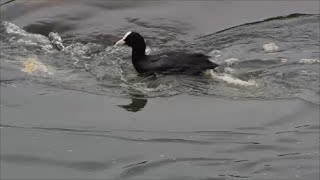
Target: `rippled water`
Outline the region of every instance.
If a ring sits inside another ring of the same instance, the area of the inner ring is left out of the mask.
[[[7,145],[1,147],[1,169],[6,169],[6,177],[43,177],[84,179],[224,179],[317,179],[319,175],[319,77],[320,71],[319,14],[288,14],[284,16],[275,16],[264,20],[242,24],[222,30],[210,30],[207,34],[196,22],[190,23],[181,7],[188,11],[197,9],[202,20],[211,20],[204,16],[215,7],[209,2],[190,2],[184,6],[176,2],[169,3],[149,2],[144,3],[88,1],[61,1],[61,4],[36,1],[19,3],[3,11],[7,17],[1,20],[0,28],[1,62],[1,119],[1,143]],[[129,30],[140,32],[145,38],[148,46],[146,54],[158,54],[177,50],[199,52],[209,55],[211,60],[221,65],[215,71],[207,72],[202,76],[169,75],[139,76],[131,64],[131,49],[112,45]],[[62,52],[54,48],[48,38],[49,32],[58,32],[65,48]],[[223,6],[232,6],[227,2],[222,2]],[[20,169],[18,174],[11,169]],[[10,10],[20,8],[20,12]]]
[[[218,73],[206,78],[200,77],[171,76],[143,77],[137,75],[131,63],[130,49],[125,47],[116,47],[112,46],[118,37],[112,34],[88,35],[82,39],[74,35],[68,34],[62,35],[66,49],[63,53],[55,50],[47,39],[47,32],[42,32],[44,36],[33,33],[39,29],[47,29],[51,26],[46,24],[36,25],[29,25],[23,29],[16,25],[6,21],[2,23],[1,29],[2,45],[2,56],[7,58],[7,62],[18,64],[18,68],[26,60],[26,56],[34,57],[52,68],[53,75],[45,77],[33,76],[32,78],[43,83],[57,85],[97,93],[114,93],[120,95],[132,95],[146,97],[153,97],[170,96],[183,93],[198,95],[210,95],[229,98],[239,98],[243,99],[250,98],[268,99],[287,98],[299,98],[319,104],[319,38],[318,15],[293,14],[285,17],[279,17],[268,19],[264,21],[246,24],[231,28],[211,34],[198,37],[190,46],[187,42],[177,38],[183,33],[184,25],[178,22],[170,22],[162,26],[156,20],[151,23],[138,19],[128,19],[128,23],[133,24],[131,29],[141,29],[149,46],[147,50],[147,54],[153,54],[184,49],[188,51],[201,52],[211,56],[211,60],[221,65],[218,69]],[[272,43],[278,48],[273,52],[269,52],[262,47],[267,43]],[[149,31],[144,29],[156,29]],[[85,85],[82,81],[86,81]]]

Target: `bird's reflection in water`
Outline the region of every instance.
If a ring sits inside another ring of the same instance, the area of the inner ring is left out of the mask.
[[[123,108],[127,110],[128,111],[132,112],[136,112],[140,111],[144,108],[147,103],[147,99],[139,98],[134,98],[130,99],[133,101],[130,104],[126,105],[118,105],[118,106]]]

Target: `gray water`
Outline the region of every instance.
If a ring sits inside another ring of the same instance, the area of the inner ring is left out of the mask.
[[[249,2],[219,1],[209,2],[95,1],[63,1],[57,2],[19,1],[1,7],[1,23],[0,27],[1,49],[1,178],[43,178],[138,179],[319,179],[319,72],[319,41],[319,2]],[[147,54],[155,54],[180,50],[205,53],[210,56],[210,60],[220,64],[216,71],[197,77],[177,75],[138,76],[131,63],[131,50],[126,47],[113,47],[114,43],[128,31],[138,31],[145,37],[148,46]],[[48,38],[49,32],[57,32],[62,38],[65,50],[59,51],[52,47]],[[29,62],[38,62],[36,71],[26,71]],[[273,51],[263,47],[271,43],[276,46]]]

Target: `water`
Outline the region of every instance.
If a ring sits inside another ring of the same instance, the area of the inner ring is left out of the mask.
[[[25,167],[34,165],[38,172],[41,168],[53,178],[76,177],[66,173],[56,174],[49,170],[54,167],[80,172],[79,177],[114,179],[272,179],[280,177],[284,179],[314,179],[318,178],[319,138],[319,75],[320,71],[319,48],[319,14],[308,13],[267,16],[262,19],[225,26],[222,18],[219,28],[213,28],[205,23],[199,26],[199,22],[192,20],[206,17],[215,2],[189,2],[184,5],[174,2],[150,2],[144,3],[120,2],[66,2],[56,3],[34,2],[19,2],[2,9],[5,15],[0,24],[1,50],[1,85],[2,93],[1,108],[4,113],[1,117],[2,131],[7,138],[2,139],[7,145],[1,158],[8,177],[16,177],[7,169],[16,168],[14,164],[23,163],[21,170],[27,172],[30,178],[44,177],[41,171],[35,176]],[[112,45],[129,30],[139,32],[146,38],[148,55],[180,50],[205,53],[210,56],[210,60],[220,64],[219,68],[198,77],[174,75],[138,76],[131,63],[131,50],[126,47],[116,47]],[[62,39],[65,50],[59,51],[53,47],[48,38],[49,32],[57,32]],[[200,15],[187,18],[186,12],[180,9],[173,11],[178,6],[187,10],[204,11]],[[12,8],[25,9],[19,13],[11,12]],[[233,6],[227,2],[220,2],[222,7]],[[29,149],[29,143],[35,144],[35,150]],[[83,156],[85,152],[91,152],[87,159]],[[27,149],[25,155],[18,149]],[[246,6],[240,3],[234,7]],[[108,148],[108,152],[100,151]]]
[[[77,36],[66,34],[68,40],[65,44],[66,48],[63,52],[56,51],[50,44],[47,37],[27,32],[21,28],[7,21],[2,22],[2,32],[5,37],[2,43],[3,49],[2,56],[11,58],[10,63],[21,63],[29,57],[34,57],[41,62],[53,68],[52,76],[44,78],[37,76],[32,78],[47,84],[57,84],[74,89],[79,89],[99,94],[108,93],[117,93],[117,95],[131,95],[143,97],[160,97],[187,93],[193,95],[211,95],[229,98],[250,98],[267,99],[290,98],[300,98],[314,103],[319,104],[319,40],[319,28],[318,23],[319,15],[298,15],[293,14],[285,17],[278,17],[255,23],[242,25],[212,34],[200,36],[190,45],[186,42],[170,39],[170,33],[174,37],[180,34],[179,28],[184,29],[176,24],[164,26],[159,26],[160,30],[155,32],[146,31],[147,43],[152,36],[158,38],[149,45],[147,50],[148,54],[156,54],[162,52],[185,49],[189,51],[200,52],[210,55],[212,60],[222,66],[218,69],[222,78],[216,75],[207,78],[179,76],[138,77],[130,61],[130,49],[123,47],[113,47],[113,34],[103,34],[111,40],[97,43],[98,37],[88,35],[86,43],[80,42]],[[128,19],[129,23],[135,22],[136,28],[154,28],[152,23]],[[269,52],[262,47],[269,43],[273,43],[279,48],[274,52]],[[32,32],[31,24],[26,29]],[[44,24],[41,28],[49,28]],[[80,79],[88,83],[83,84]],[[176,43],[172,45],[169,41]]]

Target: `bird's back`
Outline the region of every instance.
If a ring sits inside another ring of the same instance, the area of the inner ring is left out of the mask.
[[[169,53],[157,55],[147,56],[146,56],[138,61],[140,62],[134,62],[134,65],[138,72],[141,71],[143,73],[155,72],[164,73],[175,73],[194,74],[199,74],[206,69],[213,69],[218,66],[218,65],[210,61],[206,55],[198,53],[194,54],[182,53],[172,52],[174,53]]]

